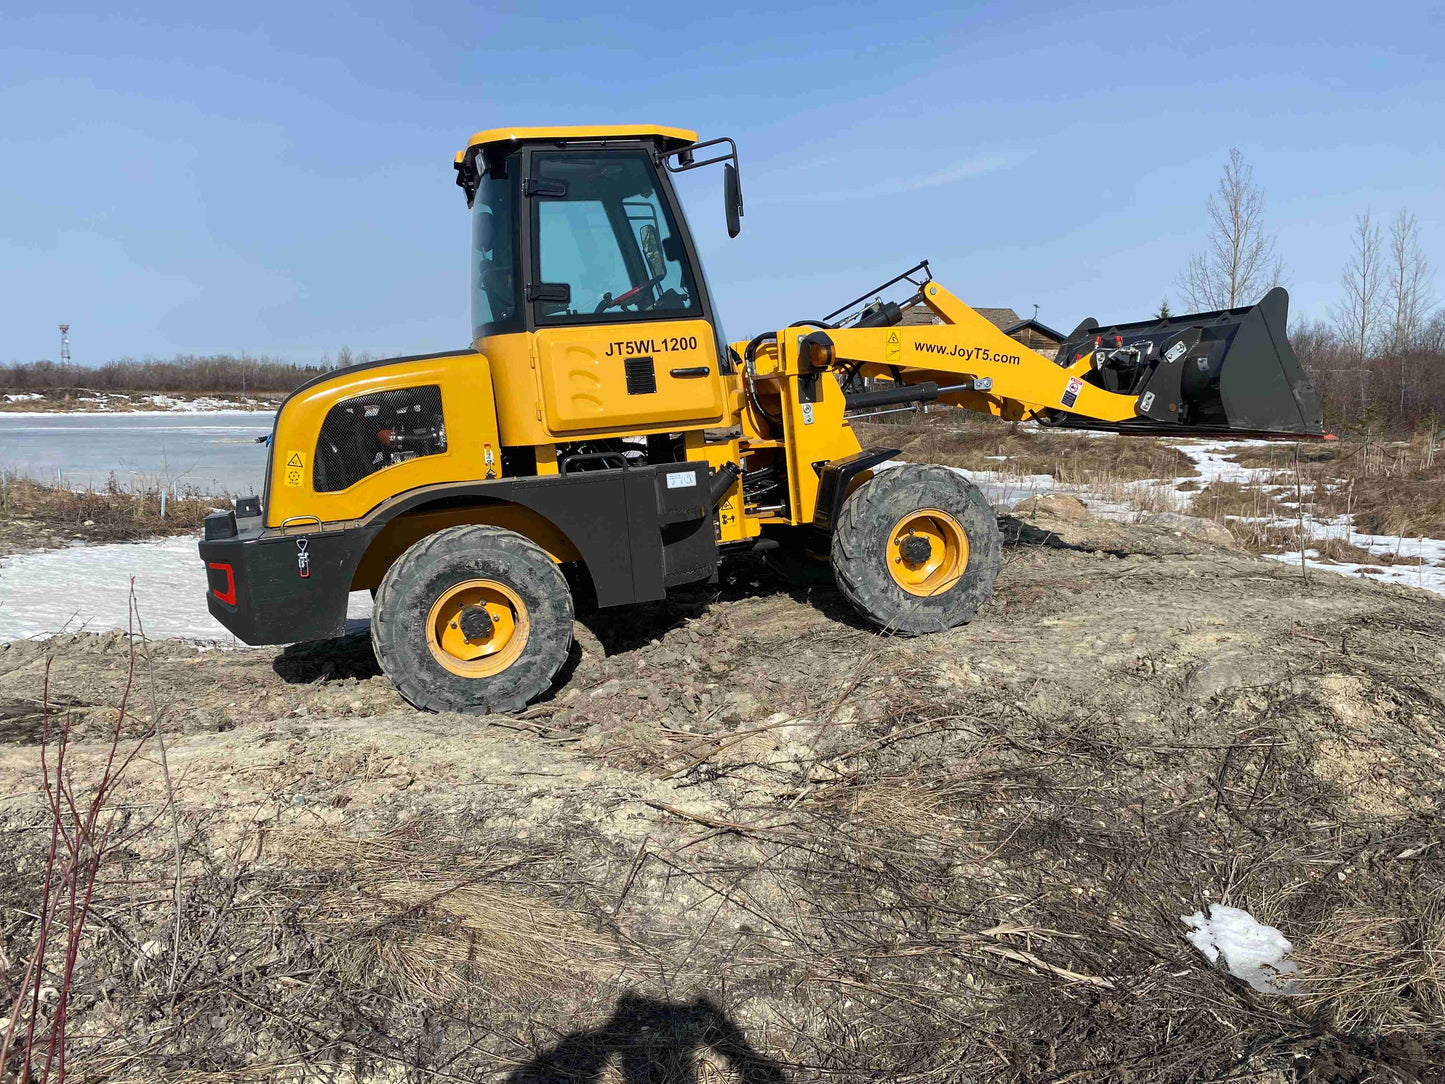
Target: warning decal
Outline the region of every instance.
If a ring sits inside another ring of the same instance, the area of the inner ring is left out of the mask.
[[[897,332],[893,331],[890,335],[886,343],[886,350],[885,359],[887,364],[896,365],[900,363],[900,340]]]
[[[1064,407],[1069,408],[1074,407],[1079,393],[1083,387],[1083,382],[1076,377],[1071,377],[1065,390],[1061,397],[1061,402]]]
[[[286,486],[301,487],[304,467],[303,455],[299,452],[291,451],[286,462],[285,477]]]

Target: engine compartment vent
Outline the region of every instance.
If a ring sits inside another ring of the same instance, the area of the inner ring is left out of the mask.
[[[374,472],[412,459],[446,452],[447,441],[439,386],[428,386],[382,391],[341,401],[331,408],[322,424],[314,456],[313,488],[316,493],[343,491]]]
[[[653,358],[649,356],[639,356],[626,359],[624,365],[627,393],[633,395],[656,393],[657,387]]]

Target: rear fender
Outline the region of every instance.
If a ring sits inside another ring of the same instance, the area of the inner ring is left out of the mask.
[[[471,501],[459,505],[456,498],[442,497],[397,515],[386,522],[367,547],[354,572],[351,590],[375,589],[395,560],[416,542],[440,529],[467,524],[483,524],[501,527],[523,535],[542,547],[556,563],[582,561],[582,555],[570,538],[545,516],[523,505],[492,500]]]

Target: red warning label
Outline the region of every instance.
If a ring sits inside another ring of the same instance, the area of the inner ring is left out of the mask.
[[[1067,408],[1073,408],[1083,387],[1083,382],[1076,377],[1071,377],[1061,398],[1061,404]]]

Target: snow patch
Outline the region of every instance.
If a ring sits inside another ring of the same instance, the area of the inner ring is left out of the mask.
[[[147,637],[213,642],[226,646],[239,646],[234,637],[210,616],[207,606],[208,581],[194,538],[184,536],[144,542],[74,547],[19,555],[0,560],[0,641],[78,631],[102,631],[127,628],[130,577],[134,576],[137,605]],[[367,592],[352,593],[348,608],[349,628],[369,616],[372,602]]]
[[[1419,558],[1418,564],[1328,562],[1320,560],[1319,550],[1306,546],[1303,559],[1308,569],[1365,577],[1380,582],[1411,586],[1445,596],[1445,540],[1374,535],[1356,531],[1349,517],[1340,516],[1323,519],[1305,515],[1303,525],[1305,536],[1318,543],[1337,538],[1384,558]],[[1227,460],[1241,447],[1266,446],[1268,441],[1215,442],[1185,442],[1173,445],[1191,459],[1200,473],[1200,488],[1215,480],[1275,490],[1292,488],[1271,484],[1265,480],[1280,475],[1279,468],[1246,468]],[[1262,523],[1299,530],[1301,524],[1297,515],[1260,518]],[[1299,551],[1264,554],[1271,559],[1298,566],[1302,557]]]
[[[191,399],[181,399],[161,394],[142,397],[142,401],[148,402],[169,412],[182,413],[204,413],[220,411],[232,411],[244,409],[246,404],[254,403],[254,400],[246,399],[239,403],[232,400],[208,397],[199,397]]]
[[[1181,916],[1181,921],[1192,930],[1184,937],[1213,965],[1222,954],[1229,972],[1264,993],[1300,996],[1300,984],[1287,977],[1298,973],[1298,965],[1287,958],[1293,947],[1277,928],[1259,923],[1247,910],[1211,903],[1206,906],[1206,912],[1196,911],[1193,915]]]

